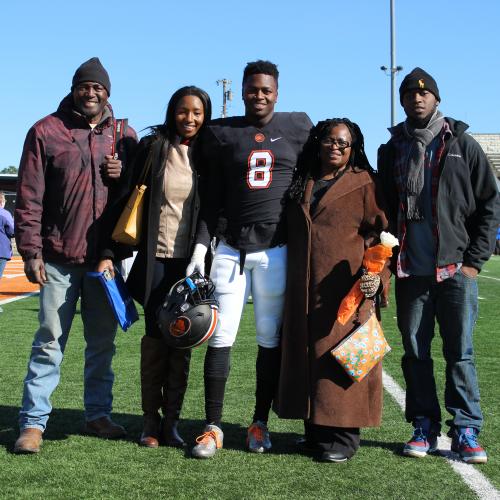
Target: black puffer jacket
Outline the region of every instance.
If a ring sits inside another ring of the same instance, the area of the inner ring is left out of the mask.
[[[496,231],[500,221],[500,201],[495,180],[486,156],[478,143],[465,132],[469,125],[451,118],[445,118],[452,132],[452,136],[447,139],[440,163],[440,172],[437,203],[438,228],[439,240],[436,265],[440,267],[454,263],[462,262],[479,270],[490,257],[494,249]],[[396,235],[397,215],[399,198],[393,170],[395,150],[391,140],[380,147],[378,153],[378,169],[389,206],[389,214],[392,230]]]

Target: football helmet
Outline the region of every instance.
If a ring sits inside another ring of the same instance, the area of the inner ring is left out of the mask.
[[[218,319],[218,303],[214,296],[215,286],[209,278],[196,271],[188,277],[181,279],[172,286],[164,302],[157,311],[157,323],[165,341],[169,346],[184,349],[192,348],[200,345],[209,339],[215,330]]]

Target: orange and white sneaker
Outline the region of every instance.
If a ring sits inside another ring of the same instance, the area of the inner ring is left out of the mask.
[[[269,431],[266,424],[260,421],[256,421],[249,426],[247,433],[247,447],[250,452],[257,453],[262,453],[271,449],[272,447]]]
[[[217,426],[209,423],[204,429],[203,434],[196,438],[197,444],[193,448],[191,452],[192,456],[196,458],[210,458],[214,456],[217,450],[223,448],[223,438],[224,436],[222,430]]]

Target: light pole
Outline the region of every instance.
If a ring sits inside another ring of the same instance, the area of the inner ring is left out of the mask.
[[[401,66],[396,66],[396,61],[395,32],[395,11],[394,4],[395,0],[390,0],[390,35],[391,57],[391,67],[381,66],[381,70],[385,72],[389,72],[391,79],[391,126],[396,126],[396,115],[395,111],[396,99],[396,74],[404,68]]]
[[[232,101],[233,97],[233,94],[230,88],[231,82],[232,84],[231,80],[225,79],[220,79],[222,80],[217,80],[217,85],[218,85],[222,84],[223,90],[223,103],[222,108],[221,117],[224,118],[227,116],[227,103],[228,101]]]

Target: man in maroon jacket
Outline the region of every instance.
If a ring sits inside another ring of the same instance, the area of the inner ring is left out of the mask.
[[[113,373],[111,368],[117,324],[100,284],[96,279],[87,277],[87,271],[93,270],[99,256],[98,234],[108,230],[102,214],[106,205],[112,202],[124,162],[131,156],[137,140],[135,132],[129,127],[114,155],[115,125],[112,109],[108,102],[111,86],[108,74],[97,58],[92,58],[81,65],[76,71],[72,81],[71,93],[64,98],[56,112],[38,121],[27,133],[20,167],[15,218],[17,247],[24,261],[25,274],[30,281],[41,286],[40,299],[39,328],[35,334],[28,366],[19,421],[21,433],[13,448],[16,453],[38,453],[51,409],[50,397],[60,379],[60,366],[79,297],[86,344],[84,378],[85,432],[101,437],[114,438],[125,435],[125,429],[111,421]]]

